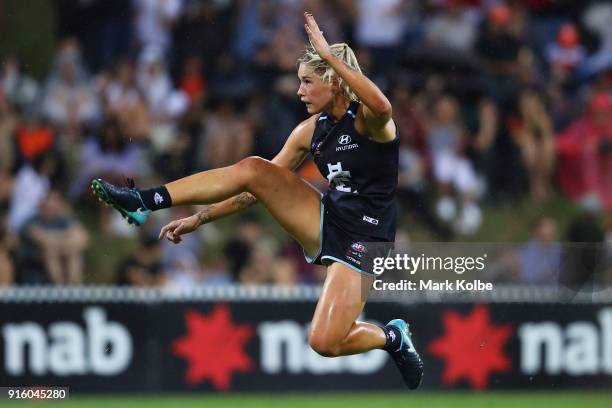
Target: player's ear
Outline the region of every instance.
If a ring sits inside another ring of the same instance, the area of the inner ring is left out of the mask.
[[[341,87],[340,86],[340,81],[338,77],[334,75],[331,80],[331,84],[333,92],[336,93],[341,93],[342,91]]]

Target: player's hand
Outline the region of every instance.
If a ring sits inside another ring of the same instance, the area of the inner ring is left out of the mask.
[[[310,42],[313,47],[322,59],[326,61],[332,55],[330,49],[329,45],[322,32],[319,28],[313,15],[308,12],[305,12],[304,15],[306,22],[304,26]]]
[[[200,224],[198,219],[196,215],[173,221],[164,226],[160,231],[158,239],[162,240],[164,236],[170,241],[176,244],[182,242],[181,235],[186,234],[192,232],[198,228]]]

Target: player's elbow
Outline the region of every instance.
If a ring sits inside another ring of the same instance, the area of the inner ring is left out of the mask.
[[[387,119],[391,118],[392,114],[392,106],[390,102],[385,98],[380,100],[373,104],[370,108],[375,117],[383,119]]]

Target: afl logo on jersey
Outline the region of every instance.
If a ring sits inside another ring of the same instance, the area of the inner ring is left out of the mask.
[[[350,143],[351,141],[351,139],[350,135],[344,134],[339,137],[338,142],[341,145],[346,145]]]
[[[363,253],[367,252],[366,247],[360,242],[356,242],[352,244],[351,247],[354,251],[361,253]]]

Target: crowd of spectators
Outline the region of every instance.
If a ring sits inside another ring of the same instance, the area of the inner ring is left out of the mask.
[[[95,204],[87,190],[91,179],[98,176],[121,184],[124,178],[135,178],[140,185],[158,184],[202,170],[231,164],[251,154],[272,158],[294,126],[307,117],[297,95],[296,60],[306,43],[301,13],[307,9],[315,15],[329,42],[347,41],[355,50],[363,69],[391,99],[401,142],[398,198],[406,232],[417,219],[442,241],[473,235],[482,227],[484,202],[495,207],[527,199],[536,206],[558,194],[589,209],[602,233],[599,241],[612,242],[612,5],[608,1],[496,0],[264,0],[218,1],[194,0],[56,0],[56,53],[45,78],[33,78],[16,55],[1,55],[0,80],[0,283],[81,283],[84,279],[83,257],[91,236],[135,236],[109,210]],[[228,236],[207,225],[178,247],[152,241],[153,228],[142,230],[140,238],[141,251],[118,266],[116,279],[119,284],[164,285],[222,284],[228,282],[289,284],[320,281],[322,271],[304,263],[298,247],[288,239],[267,234],[257,219],[248,214]],[[534,230],[534,239],[559,239],[553,219],[544,218]],[[324,189],[326,184],[310,162],[299,170],[303,178]],[[157,226],[192,209],[188,208],[157,213],[152,224]],[[87,231],[74,214],[75,208],[90,215],[95,224]],[[530,241],[523,252],[525,259],[539,258],[540,246]],[[517,279],[530,283],[539,279],[527,266]],[[202,254],[202,248],[221,239],[218,255]]]

